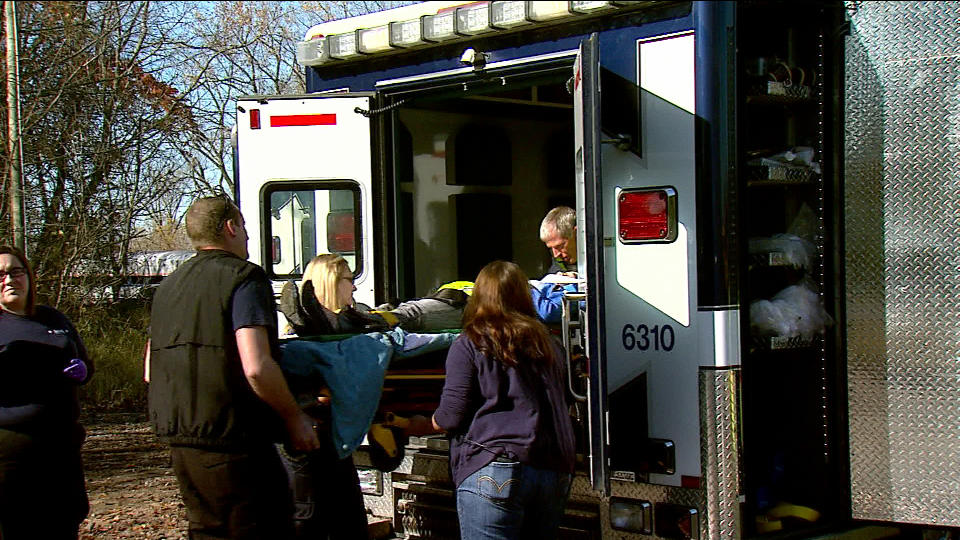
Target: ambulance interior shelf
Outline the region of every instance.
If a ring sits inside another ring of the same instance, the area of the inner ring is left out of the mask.
[[[818,265],[813,264],[820,258],[817,248],[811,241],[792,234],[781,233],[766,237],[750,237],[748,251],[750,255],[748,270],[751,284],[750,321],[751,329],[750,352],[805,347],[810,347],[833,321],[824,308],[820,293]]]
[[[742,302],[749,305],[751,315],[743,320],[742,419],[745,536],[813,528],[842,515],[842,479],[829,435],[834,427],[832,398],[825,390],[832,387],[833,359],[830,355],[833,322],[823,305],[834,294],[826,288],[825,262],[830,236],[824,212],[825,176],[820,166],[831,163],[832,148],[824,148],[824,131],[830,118],[824,115],[824,73],[824,36],[828,34],[820,7],[749,1],[737,3],[738,24],[751,30],[736,37],[740,60],[737,75],[740,108],[737,129],[739,184],[743,198],[740,217],[743,269],[741,277]]]
[[[764,185],[813,185],[822,173],[820,163],[815,158],[815,150],[808,146],[796,146],[779,151],[763,150],[757,150],[747,153],[748,159],[746,166],[747,186],[752,187]]]

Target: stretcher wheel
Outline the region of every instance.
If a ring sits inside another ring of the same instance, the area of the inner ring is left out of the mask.
[[[369,452],[372,465],[381,472],[390,472],[399,467],[405,455],[405,447],[409,439],[400,428],[386,427],[376,424],[376,428],[372,428],[368,434]]]

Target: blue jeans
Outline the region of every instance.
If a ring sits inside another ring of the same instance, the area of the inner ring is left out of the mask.
[[[462,540],[487,539],[501,540],[535,538],[557,538],[558,530],[566,501],[569,495],[572,478],[570,474],[541,469],[515,462],[494,461],[466,478],[457,489],[457,506]]]

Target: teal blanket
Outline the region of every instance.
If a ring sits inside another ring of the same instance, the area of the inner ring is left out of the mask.
[[[350,455],[361,443],[375,415],[380,398],[385,374],[392,359],[407,358],[449,347],[458,335],[454,333],[424,334],[409,333],[397,328],[390,331],[362,334],[335,341],[291,340],[281,345],[283,353],[279,365],[293,387],[321,388],[327,386],[331,393],[331,430],[334,443],[341,459]]]

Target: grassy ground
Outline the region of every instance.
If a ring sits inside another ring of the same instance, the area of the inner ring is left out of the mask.
[[[147,386],[143,379],[143,354],[148,335],[149,311],[145,301],[126,301],[104,306],[85,307],[77,314],[67,313],[77,328],[91,357],[95,363],[96,371],[92,379],[81,388],[81,402],[84,409],[122,411],[145,411]]]

